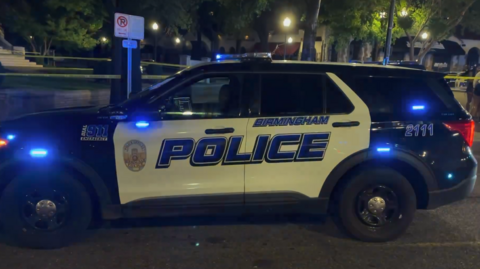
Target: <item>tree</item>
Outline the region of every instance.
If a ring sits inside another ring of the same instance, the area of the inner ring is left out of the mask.
[[[20,0],[4,0],[0,6],[0,16],[6,27],[22,36],[31,46],[32,52],[39,52],[43,55],[48,55],[52,45],[61,45],[67,49],[89,49],[94,47],[98,41],[94,36],[97,31],[102,27],[105,14],[101,2],[93,0],[71,0],[67,1],[57,0],[33,1]]]
[[[306,0],[306,24],[304,36],[301,60],[306,61],[315,61],[315,44],[317,32],[318,18],[321,4],[321,0]]]
[[[409,40],[410,46],[410,51],[409,55],[411,60],[416,60],[421,61],[423,58],[437,42],[445,40],[454,33],[456,27],[461,24],[470,28],[470,30],[478,32],[480,28],[478,24],[478,15],[480,11],[480,3],[476,0],[404,0],[400,2],[400,15],[398,19],[398,26],[402,29]],[[422,41],[419,53],[415,57],[415,45],[418,41]]]

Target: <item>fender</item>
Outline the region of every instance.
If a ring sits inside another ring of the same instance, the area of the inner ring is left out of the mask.
[[[373,149],[366,149],[352,154],[337,165],[328,176],[320,191],[319,198],[325,199],[329,199],[335,187],[342,177],[353,168],[365,162],[372,160],[387,160],[392,159],[401,161],[411,166],[421,174],[427,186],[429,192],[439,189],[433,173],[429,167],[417,156],[407,151],[396,148],[391,151],[387,154],[382,154],[372,150]]]
[[[67,167],[74,170],[86,178],[90,183],[93,187],[98,198],[98,200],[102,208],[108,205],[112,204],[111,196],[104,182],[100,176],[89,166],[80,160],[70,157],[58,157],[53,160],[52,159],[53,163],[48,163],[54,167],[61,167],[59,166]],[[26,161],[21,159],[13,159],[0,164],[0,185],[3,189],[4,186],[8,184],[7,178],[1,177],[11,169],[16,169],[16,167],[26,163]],[[27,163],[32,167],[32,162]]]

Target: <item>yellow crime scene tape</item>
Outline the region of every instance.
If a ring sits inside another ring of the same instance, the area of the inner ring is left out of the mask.
[[[111,61],[111,59],[109,58],[95,58],[79,57],[61,56],[47,56],[29,55],[18,55],[19,57],[34,58],[42,58],[61,59],[70,59],[81,60],[100,61]]]
[[[40,74],[30,73],[0,73],[0,76],[21,76],[44,77],[64,77],[87,78],[101,78],[120,79],[121,75],[97,75],[75,74],[44,74],[38,73]],[[53,70],[72,70],[91,71],[94,69],[90,68],[72,68],[52,67],[48,67],[44,69]],[[165,79],[170,75],[142,75],[142,79]],[[446,79],[461,79],[465,80],[474,79],[480,79],[480,77],[465,77],[449,76],[445,76]]]
[[[170,76],[166,75],[142,75],[142,79],[164,79]]]
[[[162,63],[150,62],[146,62],[142,61],[141,64],[146,65],[155,65],[164,66],[177,67],[184,68],[189,67],[185,65],[171,64]]]
[[[480,77],[470,77],[454,76],[446,76],[443,78],[448,79],[460,79],[465,80],[476,79],[480,79]]]
[[[81,71],[93,71],[93,68],[77,68],[61,67],[42,67],[44,68],[40,70],[64,70]],[[33,68],[35,68],[34,66]]]
[[[72,78],[83,78],[104,79],[121,79],[121,75],[95,75],[73,74],[42,74],[22,73],[0,73],[0,76],[22,77],[51,77]],[[142,75],[142,79],[164,79],[168,77],[168,75]]]
[[[17,77],[15,76],[24,77],[53,77],[74,78],[100,78],[115,79],[119,79],[122,77],[119,75],[95,75],[75,74],[42,74],[22,73],[0,73],[0,76],[10,76]]]
[[[109,58],[95,58],[79,57],[59,56],[51,56],[31,55],[25,55],[25,57],[32,58],[38,58],[59,59],[70,59],[79,60],[100,61],[111,61],[111,59]],[[173,67],[185,68],[189,66],[184,65],[174,64],[161,63],[153,62],[140,61],[142,65],[155,65]],[[18,55],[19,57],[23,57],[23,55]]]

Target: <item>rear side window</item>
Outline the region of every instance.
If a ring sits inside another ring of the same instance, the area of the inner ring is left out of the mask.
[[[346,114],[353,111],[353,105],[343,93],[327,76],[319,74],[315,75],[291,74],[261,74],[261,88],[260,105],[261,115],[267,116],[290,115],[300,115],[323,114],[341,113]]]
[[[350,86],[368,106],[371,114],[372,121],[398,121],[423,119],[423,120],[436,118],[447,112],[454,112],[456,102],[446,89],[441,84],[441,82],[431,79],[390,78],[378,77],[357,77],[350,82]]]

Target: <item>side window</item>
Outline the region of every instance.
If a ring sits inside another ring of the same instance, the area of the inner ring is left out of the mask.
[[[264,74],[261,78],[261,114],[265,116],[289,115],[323,114],[322,75],[317,75],[282,74]]]
[[[326,85],[326,114],[349,114],[354,110],[354,106],[337,85],[332,81],[329,78],[325,77]]]
[[[413,120],[419,117],[432,116],[437,115],[448,110],[446,106],[436,93],[434,89],[430,87],[428,81],[421,79],[396,78],[368,77],[354,78],[350,86],[369,107],[372,120],[377,121],[408,120]]]
[[[263,74],[261,77],[261,88],[260,105],[261,115],[266,116],[310,115],[315,114],[350,113],[353,109],[353,105],[338,87],[325,75],[281,74]]]
[[[227,118],[238,117],[240,114],[241,92],[241,76],[237,75],[227,76],[211,76],[192,81],[184,85],[163,97],[154,105],[162,112],[165,117],[172,119],[198,119]]]

